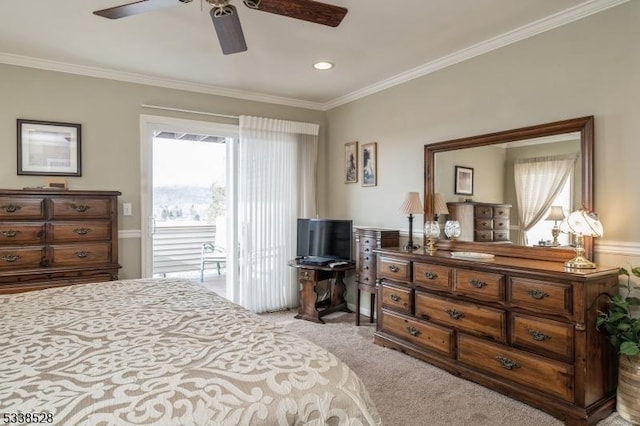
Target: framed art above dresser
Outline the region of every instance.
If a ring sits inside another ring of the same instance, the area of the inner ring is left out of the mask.
[[[122,194],[117,191],[80,191],[49,189],[32,190],[0,190],[0,294],[20,292],[81,283],[109,281],[118,279],[118,244],[117,197]]]

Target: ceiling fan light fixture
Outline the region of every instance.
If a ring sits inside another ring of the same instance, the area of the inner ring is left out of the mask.
[[[320,61],[315,63],[314,62],[313,67],[317,70],[328,70],[334,67],[334,64],[330,62],[326,61]]]

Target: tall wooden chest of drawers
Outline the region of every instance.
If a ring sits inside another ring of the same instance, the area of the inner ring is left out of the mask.
[[[461,234],[458,240],[463,241],[494,242],[506,242],[510,241],[510,214],[511,206],[506,204],[479,203],[471,202],[451,202],[446,204],[449,211],[448,219],[453,220],[459,220],[461,227]]]
[[[617,292],[618,268],[610,268],[576,271],[565,270],[563,263],[495,256],[492,260],[454,260],[446,250],[432,255],[419,251],[409,253],[398,249],[378,248],[377,277],[379,281],[378,314],[375,338],[377,344],[396,349],[541,409],[571,425],[593,425],[614,410],[617,375],[617,355],[605,336],[595,329],[597,311],[606,307],[606,299],[600,295]]]
[[[370,322],[373,322],[375,309],[376,279],[376,256],[373,252],[374,249],[385,247],[399,247],[399,231],[397,230],[366,227],[357,227],[355,230],[356,252],[356,282],[357,286],[356,307],[356,325],[360,324],[360,313],[361,291],[369,292],[371,297],[370,312]]]
[[[108,281],[117,279],[119,270],[118,255],[117,198],[121,193],[116,191],[86,191],[48,190],[0,190],[0,293],[11,293],[81,283]]]

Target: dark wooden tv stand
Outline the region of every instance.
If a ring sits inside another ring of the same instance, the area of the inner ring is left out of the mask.
[[[300,304],[298,309],[298,313],[294,318],[307,320],[324,324],[322,317],[333,312],[341,311],[352,312],[348,307],[345,299],[346,289],[344,282],[345,272],[355,268],[355,264],[340,265],[332,267],[328,266],[321,266],[302,264],[295,260],[289,261],[289,266],[293,267],[298,269],[298,277],[300,284]],[[321,298],[318,292],[318,284],[326,280],[330,280],[330,297]]]

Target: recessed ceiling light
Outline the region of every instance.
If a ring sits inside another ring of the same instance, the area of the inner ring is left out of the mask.
[[[326,70],[330,69],[334,66],[332,63],[325,61],[321,61],[314,64],[313,65],[314,68],[318,70]]]

